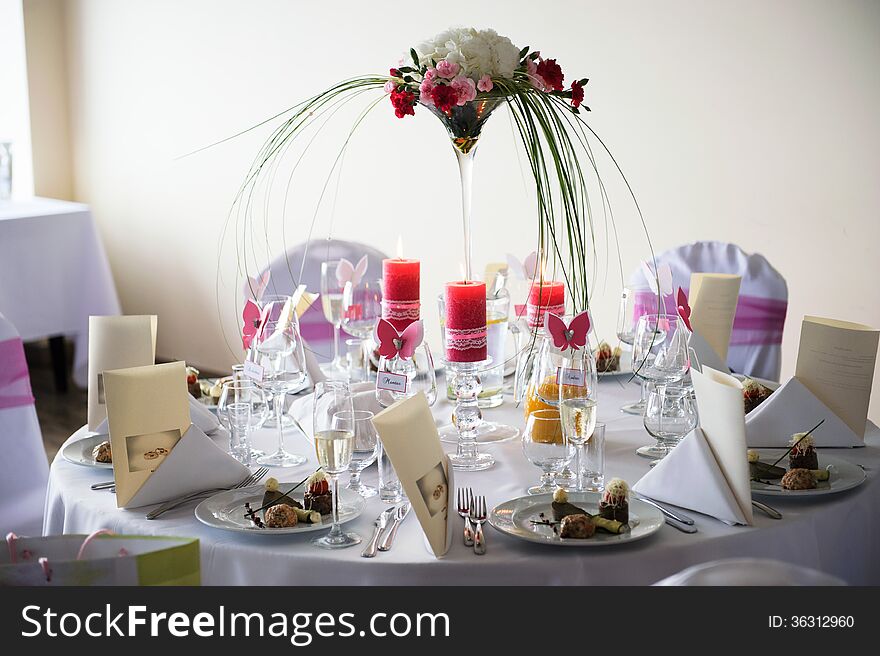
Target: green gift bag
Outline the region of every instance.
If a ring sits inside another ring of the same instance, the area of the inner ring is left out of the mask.
[[[199,543],[197,539],[160,536],[115,535],[104,529],[89,535],[66,535],[39,537],[20,537],[8,534],[6,553],[0,553],[0,586],[29,586],[200,585],[200,564]]]

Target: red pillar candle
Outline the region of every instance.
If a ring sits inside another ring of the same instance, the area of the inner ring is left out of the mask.
[[[445,289],[445,349],[447,360],[451,362],[479,362],[487,359],[486,287],[484,282],[469,281],[447,283]]]
[[[399,332],[403,330],[409,325],[420,318],[420,264],[419,260],[396,258],[383,259],[383,292],[382,317],[390,322]]]
[[[542,327],[544,323],[544,315],[549,312],[562,316],[565,310],[565,298],[564,283],[555,281],[534,280],[529,292],[527,307],[527,320],[530,327]]]

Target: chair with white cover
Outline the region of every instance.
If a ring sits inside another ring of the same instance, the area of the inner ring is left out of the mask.
[[[0,313],[0,444],[3,454],[0,458],[0,535],[12,532],[22,535],[41,535],[49,468],[30,384],[29,372],[21,339],[16,328]]]
[[[335,239],[316,239],[293,246],[258,274],[262,275],[267,269],[272,273],[265,294],[291,294],[299,284],[306,284],[309,292],[319,293],[321,286],[321,267],[323,262],[344,258],[355,264],[366,254],[368,263],[365,277],[379,279],[382,275],[382,260],[388,257],[376,248],[361,243]],[[329,362],[332,358],[333,326],[325,319],[320,300],[308,309],[300,319],[300,328],[302,336],[320,362]],[[245,297],[251,297],[246,283],[244,291]],[[305,267],[301,266],[305,255]],[[302,269],[302,280],[298,279]]]
[[[655,586],[841,586],[847,585],[843,580],[817,570],[776,560],[751,558],[734,558],[713,561],[690,567],[655,583]]]
[[[775,381],[779,380],[781,365],[781,347],[783,330],[788,303],[788,292],[786,280],[761,254],[748,254],[735,244],[713,241],[700,241],[674,248],[656,256],[657,265],[668,264],[672,272],[673,292],[680,287],[687,292],[689,290],[691,274],[696,272],[733,274],[742,276],[739,299],[733,325],[727,360],[728,367],[734,372]],[[646,286],[645,275],[641,267],[630,276],[630,283],[637,286]],[[665,297],[667,312],[675,312],[675,294]]]

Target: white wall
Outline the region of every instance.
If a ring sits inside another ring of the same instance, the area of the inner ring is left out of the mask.
[[[880,105],[880,3],[819,0],[667,2],[481,2],[452,0],[442,3],[360,2],[75,0],[67,6],[67,42],[75,196],[94,205],[126,312],[160,314],[159,352],[218,369],[233,359],[221,334],[215,292],[217,245],[229,203],[266,129],[183,160],[174,157],[246,127],[346,76],[387,70],[411,44],[452,24],[489,26],[560,61],[569,79],[586,76],[590,121],[622,163],[636,191],[657,250],[695,239],[725,239],[767,256],[790,281],[791,301],[785,336],[784,374],[793,369],[802,314],[823,314],[880,325],[877,244],[880,239],[877,110]],[[436,312],[429,300],[458,270],[460,251],[457,167],[440,125],[425,112],[401,122],[382,106],[351,145],[335,213],[335,233],[392,249],[398,232],[403,234],[407,255],[422,258],[425,315],[435,337]],[[476,162],[475,260],[481,262],[533,249],[535,218],[516,163],[508,119],[501,114],[488,125]],[[288,242],[303,238],[332,144],[338,144],[349,124],[344,117],[327,128],[327,140],[303,169],[285,221]],[[613,277],[596,291],[595,312],[601,335],[612,336],[620,283]],[[620,202],[617,217],[625,239],[624,269],[629,271],[646,252],[633,214]],[[231,287],[221,287],[220,312],[235,343]],[[228,257],[220,263],[228,278],[234,265]],[[880,391],[871,415],[880,416]]]
[[[33,172],[31,154],[30,128],[28,108],[28,94],[22,0],[0,0],[0,142],[11,141],[12,145],[12,194],[14,198],[27,197],[33,194]]]

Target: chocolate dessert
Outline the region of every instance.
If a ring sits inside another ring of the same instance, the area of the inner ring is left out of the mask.
[[[750,471],[750,476],[752,479],[771,480],[778,480],[787,472],[784,468],[766,463],[760,462],[759,455],[755,450],[748,450],[748,459]]]
[[[201,387],[198,378],[200,372],[196,368],[187,366],[186,369],[186,380],[189,393],[195,398],[200,398],[202,394]]]
[[[626,482],[619,478],[615,478],[610,481],[606,487],[601,500],[598,506],[599,510],[599,516],[605,519],[614,520],[618,521],[624,524],[628,523],[629,519],[628,510],[629,488]]]
[[[743,383],[743,388],[744,410],[746,414],[752,411],[772,394],[772,390],[752,379],[746,379]]]
[[[574,514],[566,516],[561,520],[559,536],[562,538],[585,539],[592,537],[596,529],[594,522],[587,515],[581,514]]]
[[[595,354],[596,368],[598,373],[605,373],[620,371],[620,363],[621,349],[617,347],[613,349],[607,342],[603,341],[599,344]]]
[[[801,468],[798,468],[789,470],[782,478],[781,485],[784,489],[793,490],[804,490],[816,488],[816,481],[811,471]]]
[[[111,445],[109,441],[104,441],[93,448],[92,454],[96,462],[105,463],[112,463],[112,456]]]
[[[265,526],[269,528],[286,528],[296,526],[298,521],[296,512],[294,508],[285,504],[277,504],[265,510]]]
[[[304,503],[305,509],[316,511],[323,515],[332,513],[332,496],[329,489],[329,482],[323,471],[319,470],[310,476],[307,482],[307,491],[304,496]]]
[[[553,496],[553,500],[551,506],[554,521],[559,522],[568,516],[579,515],[591,516],[587,511],[573,504],[569,503],[567,491],[562,488],[557,488]]]
[[[265,490],[262,502],[262,506],[267,508],[279,504],[285,504],[295,508],[303,509],[302,504],[283,493],[279,489],[279,484],[276,478],[270,478],[266,481]]]
[[[815,470],[819,468],[818,463],[818,457],[814,447],[814,443],[811,436],[804,437],[806,433],[797,433],[791,436],[790,445],[793,446],[789,455],[789,469],[800,469]]]

